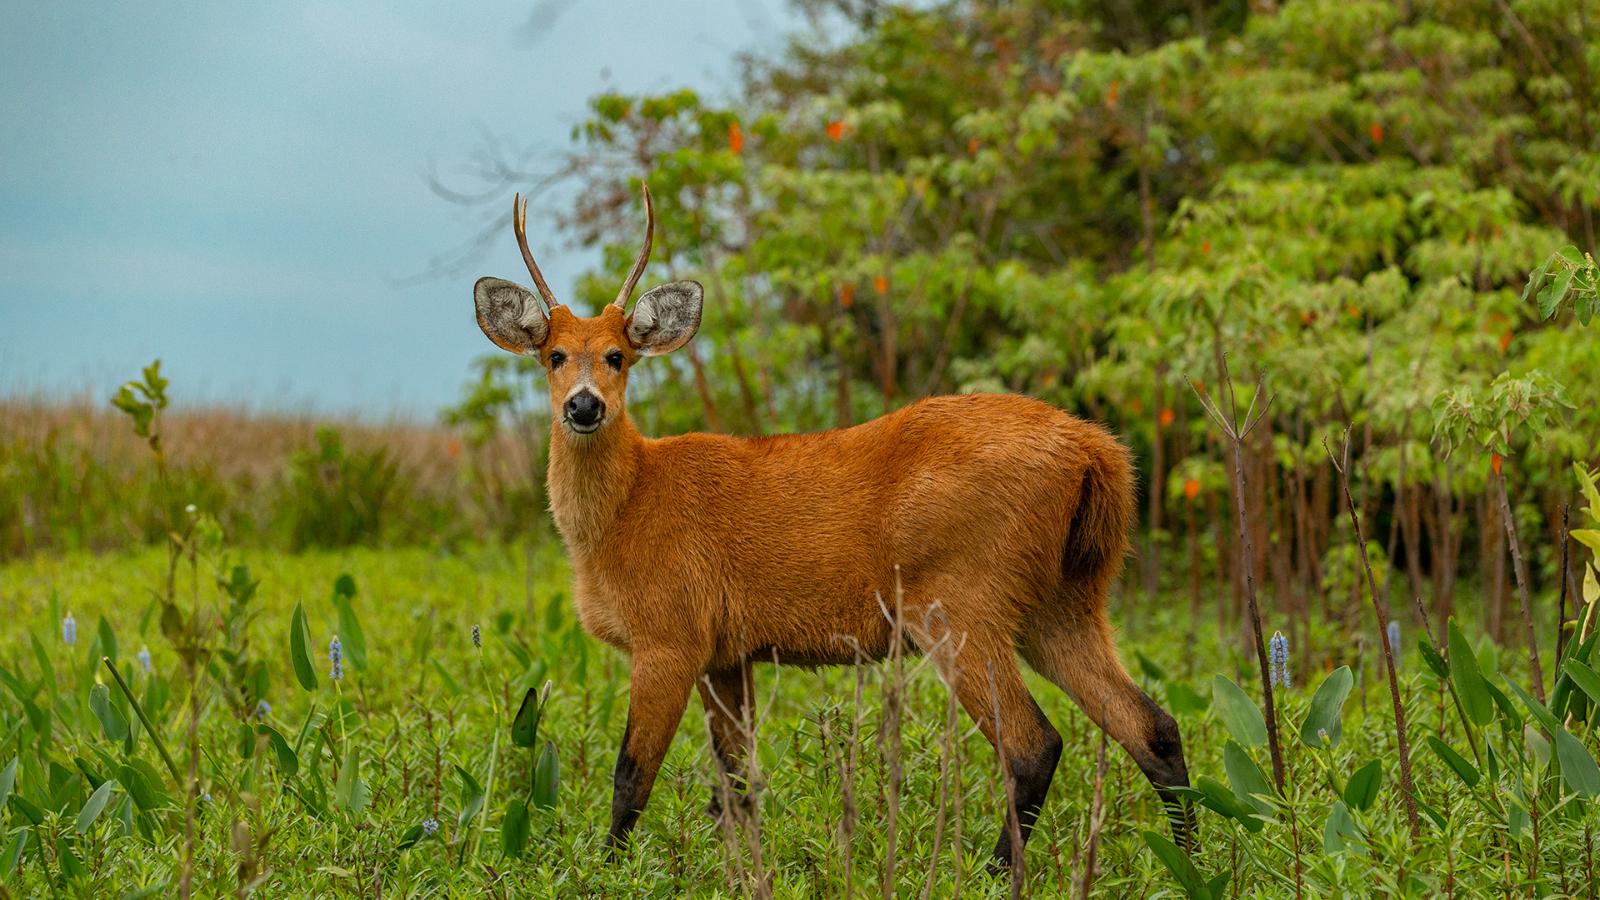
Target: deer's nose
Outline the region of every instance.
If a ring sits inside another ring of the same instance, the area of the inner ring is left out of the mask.
[[[579,430],[591,430],[599,425],[604,416],[606,406],[599,396],[588,390],[581,390],[568,399],[564,406],[564,414],[566,419]]]

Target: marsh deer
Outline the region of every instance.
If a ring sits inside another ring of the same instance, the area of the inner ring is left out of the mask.
[[[1189,844],[1192,822],[1169,788],[1189,783],[1176,721],[1136,686],[1119,661],[1106,613],[1108,589],[1122,568],[1134,512],[1134,475],[1128,451],[1106,430],[1025,396],[979,394],[926,398],[865,424],[820,433],[751,438],[699,433],[653,439],[638,432],[624,405],[629,372],[642,358],[676,351],[694,336],[701,321],[702,287],[689,280],[652,287],[628,312],[627,303],[649,259],[655,218],[647,188],[645,243],[615,299],[594,317],[582,318],[555,299],[526,244],[526,204],[514,202],[513,229],[538,295],[510,281],[485,277],[473,287],[478,325],[493,343],[513,353],[538,357],[547,372],[552,421],[548,476],[549,503],[574,569],[576,612],[588,633],[628,653],[631,687],[626,728],[615,770],[609,845],[622,847],[645,805],[692,691],[700,693],[718,762],[730,774],[742,767],[742,726],[752,700],[752,663],[857,664],[885,657],[895,634],[925,653],[1007,765],[1015,806],[994,851],[997,863],[1010,864],[1013,828],[1025,843],[1052,780],[1063,742],[1024,684],[1015,657],[1068,693],[1096,723],[1125,748],[1166,802],[1179,843]],[[903,623],[938,623],[897,631],[895,612]]]

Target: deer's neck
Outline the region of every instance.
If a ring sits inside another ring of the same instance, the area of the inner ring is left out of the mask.
[[[586,557],[597,549],[621,514],[632,489],[644,440],[624,411],[617,420],[609,423],[593,435],[573,435],[559,420],[553,421],[548,474],[548,488],[552,512],[570,553],[576,560]]]

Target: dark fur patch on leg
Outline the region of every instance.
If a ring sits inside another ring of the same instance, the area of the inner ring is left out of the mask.
[[[611,825],[608,835],[608,846],[615,851],[626,846],[629,834],[638,820],[644,804],[642,796],[642,770],[629,751],[632,728],[631,721],[625,730],[614,773],[614,788]]]
[[[1009,759],[1009,769],[1013,784],[1018,827],[1022,846],[1026,844],[1045,800],[1063,749],[1063,742],[1058,732],[1035,702],[1033,709],[1045,743],[1036,755]],[[1010,870],[1013,853],[1010,823],[1008,819],[1002,831],[994,851],[990,869],[995,872]]]

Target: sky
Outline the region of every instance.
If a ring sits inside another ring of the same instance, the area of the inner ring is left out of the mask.
[[[157,357],[178,404],[428,420],[460,396],[474,358],[494,351],[473,322],[470,284],[482,273],[526,281],[509,226],[475,272],[419,281],[413,277],[476,233],[483,211],[465,211],[430,192],[427,176],[459,176],[488,135],[535,151],[530,169],[553,170],[591,96],[604,90],[657,91],[687,86],[717,98],[734,92],[736,54],[777,50],[804,23],[782,0],[531,0],[462,4],[279,2],[261,4],[59,2],[13,4],[0,31],[0,360],[0,395],[103,398]],[[534,204],[528,234],[553,289],[562,297],[598,254],[574,248]]]

